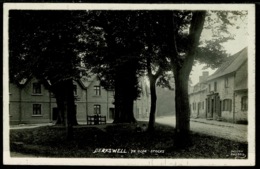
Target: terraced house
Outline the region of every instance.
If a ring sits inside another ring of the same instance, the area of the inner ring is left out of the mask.
[[[58,114],[58,110],[56,100],[51,92],[42,84],[35,78],[25,80],[21,81],[19,85],[9,83],[9,116],[10,124],[42,123],[51,123],[56,121]],[[96,76],[93,76],[89,78],[82,78],[78,81],[74,81],[74,95],[76,100],[75,105],[77,112],[77,118],[78,122],[87,122],[87,115],[93,115],[98,114],[102,116],[106,116],[106,120],[113,120],[114,116],[114,91],[107,91],[101,86],[99,81]],[[141,97],[135,101],[135,106],[134,113],[140,116],[147,111],[149,105],[147,94],[143,93]]]
[[[248,81],[247,52],[247,48],[244,49],[233,55],[227,58],[225,62],[217,69],[215,73],[208,77],[207,78],[206,82],[203,82],[203,87],[196,90],[192,90],[189,95],[191,110],[191,117],[199,117],[209,119],[227,121],[237,123],[247,123],[248,93]],[[202,86],[201,81],[192,88],[196,88],[196,86]],[[201,97],[198,97],[199,93]],[[200,114],[201,110],[203,113]]]
[[[209,72],[205,71],[204,71],[202,76],[199,77],[199,82],[191,88],[190,86],[190,90],[189,94],[190,102],[191,117],[196,118],[201,118],[206,117],[206,106],[207,88],[207,79],[209,75]]]

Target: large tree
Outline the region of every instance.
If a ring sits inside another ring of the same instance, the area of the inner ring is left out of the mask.
[[[157,96],[156,93],[156,87],[158,79],[160,79],[161,84],[169,85],[167,78],[167,73],[170,69],[170,62],[166,58],[169,53],[167,48],[168,46],[167,42],[165,41],[166,37],[164,23],[165,19],[164,18],[164,13],[161,11],[136,11],[137,15],[138,25],[138,36],[143,45],[143,49],[140,54],[139,62],[143,63],[145,64],[141,64],[143,67],[149,80],[149,85],[151,100],[149,120],[148,131],[154,131]]]
[[[114,123],[129,122],[135,122],[133,111],[133,102],[138,96],[140,91],[138,85],[138,80],[140,69],[138,58],[141,48],[141,44],[138,38],[137,33],[136,21],[134,15],[137,14],[130,11],[90,11],[88,16],[90,17],[87,24],[86,31],[93,28],[92,35],[84,36],[81,37],[82,54],[84,58],[86,66],[91,68],[94,73],[97,73],[102,85],[107,89],[111,89],[115,90],[115,116]]]
[[[244,15],[243,12],[209,11],[167,11],[166,19],[168,20],[166,23],[168,29],[167,33],[169,38],[168,39],[169,48],[171,48],[169,57],[175,81],[175,90],[176,120],[176,140],[178,144],[186,145],[186,143],[190,141],[189,137],[190,125],[190,112],[188,92],[188,85],[190,73],[195,60],[205,63],[212,67],[217,67],[223,60],[227,56],[221,44],[233,38],[232,33],[228,32],[228,26],[232,26],[234,18],[237,18]],[[202,42],[201,35],[203,30],[210,30],[212,34],[212,39]]]
[[[72,138],[72,126],[77,125],[74,95],[73,92],[73,80],[79,79],[79,73],[80,59],[76,50],[76,46],[78,41],[79,27],[80,14],[72,11],[34,11],[12,10],[10,13],[9,32],[10,66],[10,82],[18,82],[23,79],[30,79],[31,77],[35,77],[43,83],[55,96],[59,112],[57,123],[66,125],[68,130],[68,138]]]

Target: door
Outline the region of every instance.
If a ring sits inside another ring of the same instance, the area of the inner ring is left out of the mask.
[[[198,107],[197,112],[197,117],[199,117],[201,107],[201,103],[199,102],[197,106]]]
[[[114,119],[115,115],[115,109],[113,108],[109,108],[109,119]]]
[[[222,110],[222,101],[220,99],[219,106],[219,116],[220,120],[221,118],[222,114],[221,116]]]
[[[55,121],[58,119],[58,108],[56,107],[52,109],[52,120]]]
[[[211,99],[211,107],[210,114],[210,118],[213,118],[213,114],[215,106],[215,100],[213,99]]]

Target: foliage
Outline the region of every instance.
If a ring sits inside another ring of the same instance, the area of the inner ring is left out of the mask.
[[[81,59],[78,55],[77,47],[78,37],[81,28],[80,21],[82,19],[80,13],[73,11],[48,11],[42,10],[38,11],[26,10],[10,10],[9,35],[9,47],[10,51],[9,55],[10,63],[9,69],[10,73],[10,82],[18,83],[23,79],[28,79],[32,77],[36,77],[41,82],[50,90],[51,90],[56,98],[57,105],[59,110],[58,122],[77,124],[76,119],[76,114],[73,91],[73,79],[78,79],[81,71]]]
[[[80,63],[80,60],[75,50],[77,40],[76,36],[78,32],[75,26],[76,18],[74,12],[54,11],[24,11],[14,10],[10,12],[10,36],[9,40],[10,56],[10,75],[11,81],[19,81],[24,78],[29,78],[30,76],[34,76],[39,79],[44,80],[49,80],[53,83],[55,83],[65,79],[76,78],[79,76],[79,72],[78,68]]]

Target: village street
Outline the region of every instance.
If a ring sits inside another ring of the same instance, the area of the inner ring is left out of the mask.
[[[191,119],[190,123],[190,127],[191,131],[200,133],[212,136],[216,136],[222,138],[245,143],[247,142],[247,125],[235,124],[231,123],[221,122],[203,119]],[[175,127],[175,124],[176,120],[174,116],[167,116],[163,117],[158,117],[156,118],[156,122],[160,124],[163,124]]]

